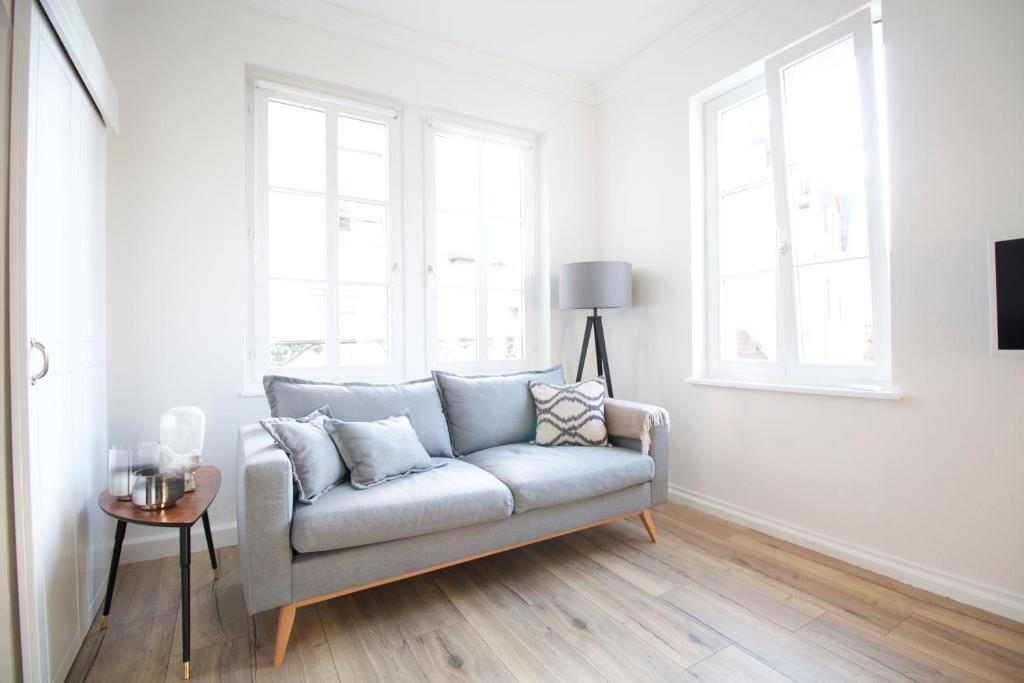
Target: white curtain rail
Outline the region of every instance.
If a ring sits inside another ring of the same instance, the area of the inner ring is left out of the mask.
[[[293,95],[343,106],[349,109],[386,116],[397,120],[399,113],[397,109],[375,105],[355,100],[349,99],[313,90],[264,79],[256,79],[255,87],[259,89],[265,89],[284,94]]]

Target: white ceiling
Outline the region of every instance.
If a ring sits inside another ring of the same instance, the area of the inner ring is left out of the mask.
[[[710,0],[329,0],[345,8],[436,37],[590,83],[595,83],[679,24]]]

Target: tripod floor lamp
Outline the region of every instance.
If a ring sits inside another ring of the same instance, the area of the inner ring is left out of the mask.
[[[594,338],[598,375],[604,377],[610,397],[614,395],[602,322],[598,309],[631,307],[632,301],[631,263],[618,261],[592,261],[567,264],[560,267],[558,288],[560,309],[590,309],[594,314],[588,315],[576,378],[577,382],[581,380],[592,334]]]

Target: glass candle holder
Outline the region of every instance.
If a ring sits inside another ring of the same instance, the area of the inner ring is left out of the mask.
[[[142,468],[159,466],[159,443],[150,441],[126,441],[113,443],[108,450],[108,492],[119,500],[127,501],[132,499],[132,489],[134,482],[134,473]]]

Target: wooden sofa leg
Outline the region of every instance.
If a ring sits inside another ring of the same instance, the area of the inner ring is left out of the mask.
[[[296,614],[297,607],[293,604],[280,607],[279,613],[274,651],[274,656],[273,663],[275,667],[279,667],[283,661]]]
[[[643,525],[651,539],[652,543],[657,543],[657,534],[651,514],[649,510],[642,510],[639,515]]]

